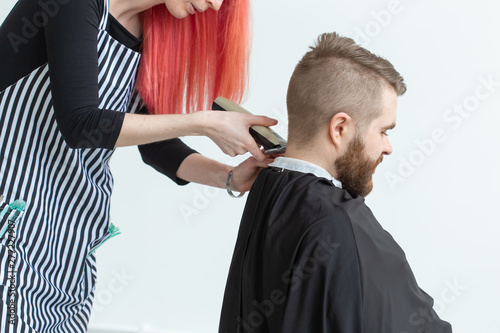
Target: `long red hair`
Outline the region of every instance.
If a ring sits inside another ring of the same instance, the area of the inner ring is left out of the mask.
[[[212,101],[218,96],[224,96],[236,102],[241,102],[247,86],[249,56],[250,52],[250,7],[249,0],[225,0],[218,11],[210,9],[182,19],[177,19],[171,15],[165,5],[158,5],[145,12],[143,16],[143,36],[142,56],[137,81],[137,88],[146,106],[151,114],[164,114],[187,113],[207,109]]]

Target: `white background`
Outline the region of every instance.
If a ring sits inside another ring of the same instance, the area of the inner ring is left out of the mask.
[[[498,155],[500,138],[500,79],[499,6],[496,1],[399,0],[323,1],[272,0],[253,2],[254,32],[250,88],[244,107],[256,114],[264,114],[279,119],[276,131],[286,136],[285,96],[288,81],[295,65],[320,33],[333,31],[354,38],[372,51],[389,59],[406,79],[409,91],[399,101],[397,127],[389,134],[395,152],[376,170],[374,191],[366,199],[380,222],[395,238],[405,251],[419,283],[436,301],[436,309],[442,318],[451,322],[456,333],[500,333],[498,322],[500,291],[499,238],[500,160]],[[216,332],[225,283],[245,199],[232,199],[223,191],[192,184],[181,188],[142,163],[136,148],[117,149],[111,162],[116,184],[112,202],[112,220],[123,232],[98,250],[98,283],[91,327],[120,327],[152,332]],[[186,138],[186,142],[205,155],[235,165],[245,158],[227,158],[210,140],[203,138]],[[6,15],[16,1],[4,0],[0,3],[0,20]],[[432,145],[433,133],[440,133]],[[483,81],[495,82],[487,87]]]

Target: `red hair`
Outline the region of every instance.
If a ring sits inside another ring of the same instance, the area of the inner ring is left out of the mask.
[[[142,56],[137,81],[137,88],[150,114],[164,114],[187,113],[207,109],[212,101],[220,95],[239,103],[243,97],[247,84],[250,47],[250,7],[249,0],[225,0],[218,11],[210,9],[182,19],[177,19],[171,15],[165,5],[158,5],[145,12],[143,16],[143,36]]]

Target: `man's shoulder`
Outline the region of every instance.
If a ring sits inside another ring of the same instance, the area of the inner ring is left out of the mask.
[[[294,201],[293,198],[297,198],[299,203],[307,201],[307,206],[313,208],[320,205],[324,210],[329,206],[332,210],[339,206],[339,202],[344,198],[350,197],[346,191],[333,185],[331,181],[325,178],[318,177],[310,173],[306,173],[276,168],[267,168],[261,172],[264,176],[263,182],[265,182],[268,191],[276,196],[280,196],[284,203]]]
[[[258,176],[257,181],[265,179],[266,182],[279,182],[285,186],[291,186],[297,189],[306,189],[307,186],[316,185],[314,186],[322,187],[331,191],[345,191],[332,184],[331,180],[321,177],[319,177],[311,173],[307,173],[274,167],[269,167],[262,170]]]
[[[350,232],[351,226],[349,217],[339,203],[346,195],[346,191],[333,185],[330,180],[310,174],[274,168],[266,168],[260,178],[263,186],[258,186],[252,189],[260,193],[252,193],[268,206],[269,211],[268,220],[269,225],[275,225],[282,230],[292,228],[298,232],[323,232],[327,230],[341,232]]]

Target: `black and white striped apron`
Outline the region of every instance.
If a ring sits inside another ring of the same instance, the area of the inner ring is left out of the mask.
[[[113,180],[107,163],[114,151],[105,149],[69,149],[58,130],[52,105],[48,64],[45,64],[0,93],[0,194],[5,194],[7,203],[22,199],[27,203],[22,216],[16,223],[15,253],[9,253],[6,235],[0,239],[0,332],[57,332],[72,333],[85,332],[89,320],[94,294],[96,275],[95,253],[88,255],[109,233],[109,206]],[[108,0],[103,0],[105,4],[98,35],[99,83],[100,108],[125,112],[130,111],[133,91],[140,55],[111,38],[106,31],[108,12]],[[8,273],[8,255],[15,256],[14,280]],[[15,288],[15,292],[9,294],[9,288]],[[9,311],[12,300],[15,307]]]

